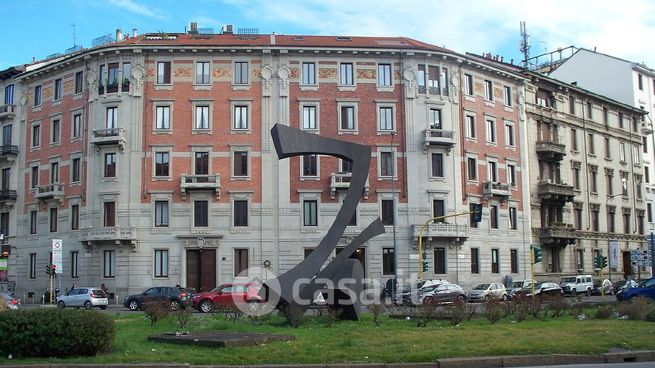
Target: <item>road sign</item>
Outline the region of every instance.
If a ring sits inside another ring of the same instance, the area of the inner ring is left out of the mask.
[[[56,273],[61,274],[63,271],[63,243],[61,239],[52,239],[52,264],[56,266]]]

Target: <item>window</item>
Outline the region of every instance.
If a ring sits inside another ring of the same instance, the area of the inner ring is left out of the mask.
[[[474,158],[469,158],[471,157],[467,158],[467,171],[468,175],[467,176],[469,181],[476,181],[477,179],[477,160]]]
[[[32,166],[31,169],[31,188],[36,188],[39,184],[39,167],[37,166]]]
[[[195,122],[194,129],[200,129],[205,130],[209,129],[209,106],[203,105],[195,106]]]
[[[649,166],[645,165],[644,168],[644,175],[645,181],[646,183],[650,183],[649,168]]]
[[[199,151],[194,153],[194,175],[209,175],[209,152],[203,152]]]
[[[495,183],[500,182],[498,181],[497,166],[498,166],[497,162],[493,161],[489,161],[487,167],[487,180],[492,182]]]
[[[13,105],[14,103],[14,88],[15,88],[13,84],[11,84],[6,86],[4,92],[5,92],[4,97],[4,104],[7,105]]]
[[[385,152],[380,152],[380,176],[385,177],[391,177],[395,176],[394,159],[394,153],[387,151]]]
[[[636,180],[634,183],[635,187],[636,197],[638,200],[644,199],[642,197],[642,189],[641,184],[642,184],[640,180]]]
[[[569,99],[569,112],[571,115],[575,115],[576,113],[576,106],[575,108],[576,101],[574,96],[570,96]]]
[[[476,138],[476,130],[475,117],[471,115],[466,115],[466,119],[467,135],[468,138]]]
[[[491,205],[489,206],[490,214],[490,225],[492,229],[498,229],[498,206],[496,205]]]
[[[248,151],[235,151],[233,154],[233,176],[238,177],[248,177]]]
[[[435,199],[432,204],[433,210],[432,216],[435,217],[442,217],[446,215],[445,206],[445,201],[442,199]],[[442,219],[435,219],[434,222],[435,223],[445,222],[445,219],[441,218]]]
[[[80,180],[80,169],[81,159],[79,158],[74,158],[72,161],[72,171],[71,182],[79,182]]]
[[[592,231],[599,231],[599,212],[598,208],[596,208],[591,210],[591,225]]]
[[[504,86],[503,88],[504,104],[507,106],[512,106],[512,94],[511,87],[509,86]]]
[[[619,127],[622,128],[624,127],[623,117],[623,113],[619,111],[618,116]]]
[[[237,276],[241,275],[242,276],[247,276],[248,268],[248,249],[234,249],[234,275]]]
[[[36,279],[36,269],[37,263],[36,254],[34,253],[30,253],[30,261],[29,274],[30,274],[29,278],[32,279]]]
[[[505,124],[505,144],[508,146],[513,147],[515,146],[515,142],[514,127],[512,124]]]
[[[35,148],[40,146],[40,125],[33,125],[32,128],[32,148]]]
[[[32,210],[31,212],[30,210],[30,234],[36,234],[37,232],[37,212],[36,210]]]
[[[572,170],[573,172],[572,177],[573,175],[573,183],[574,187],[576,190],[580,190],[580,170],[578,167],[574,167]]]
[[[58,228],[58,209],[57,207],[53,207],[49,209],[49,215],[50,213],[49,220],[49,231],[52,232],[57,232]]]
[[[643,76],[640,74],[637,75],[638,79],[638,86],[639,90],[643,90]]]
[[[437,274],[446,274],[446,249],[442,247],[436,247],[434,250],[434,273]]]
[[[615,214],[614,209],[610,208],[611,209],[608,209],[607,217],[608,215],[607,222],[607,231],[611,233],[614,233],[615,231]]]
[[[166,177],[170,176],[169,170],[170,162],[170,156],[169,152],[155,152],[155,176],[160,177]]]
[[[394,218],[395,220],[394,211],[394,201],[390,199],[382,199],[381,202],[381,220],[385,226],[389,226],[394,225]]]
[[[588,151],[590,155],[595,155],[594,137],[593,133],[589,133],[588,136]]]
[[[382,251],[383,258],[382,259],[383,275],[395,275],[395,257],[394,248],[383,248]]]
[[[495,248],[491,250],[491,272],[494,273],[499,273],[499,250]]]
[[[431,176],[434,177],[444,177],[443,158],[443,154],[439,153],[432,153],[431,156]]]
[[[379,130],[384,131],[390,131],[394,130],[393,107],[385,106],[381,106],[383,107],[379,107],[378,113],[379,125]]]
[[[156,120],[155,129],[160,130],[168,130],[171,128],[170,123],[170,106],[156,106]]]
[[[593,103],[591,102],[587,102],[587,117],[589,120],[593,120]]]
[[[611,173],[607,173],[606,178],[606,183],[607,195],[612,195],[614,194],[613,187],[613,174]]]
[[[103,276],[106,278],[111,278],[115,277],[115,269],[116,265],[115,264],[116,256],[114,250],[103,250]]]
[[[104,202],[103,206],[104,208],[104,226],[107,227],[112,227],[116,226],[115,217],[116,210],[115,209],[115,202]]]
[[[578,147],[577,132],[575,129],[571,129],[571,147],[572,151],[578,151]]]
[[[465,95],[472,96],[474,95],[473,80],[474,82],[473,76],[469,74],[465,74],[464,77],[464,91]]]
[[[509,226],[510,230],[517,230],[518,221],[517,214],[517,208],[515,207],[509,207]]]
[[[507,164],[506,166],[507,176],[507,182],[510,186],[515,187],[516,187],[517,183],[516,178],[516,170],[515,165],[511,164]]]
[[[168,261],[169,257],[168,254],[168,250],[163,250],[156,249],[154,252],[154,261],[155,265],[154,270],[154,277],[168,277]]]
[[[302,84],[305,85],[315,85],[316,83],[316,64],[312,62],[303,62],[302,65]]]
[[[10,190],[9,185],[11,177],[11,168],[3,168],[1,172],[0,189],[1,190]]]
[[[489,143],[496,143],[496,138],[495,121],[490,119],[487,119],[485,124],[486,128],[486,141]]]
[[[318,226],[317,219],[318,212],[317,204],[317,200],[303,200],[303,226]]]
[[[194,227],[208,227],[208,201],[204,200],[195,200],[194,203]]]
[[[575,207],[574,210],[574,223],[576,230],[581,230],[583,225],[582,220],[583,219],[582,212],[582,208],[580,207]]]
[[[155,227],[169,227],[169,201],[155,201]]]
[[[474,274],[478,274],[480,273],[479,262],[479,248],[471,248],[471,273]]]
[[[233,128],[237,130],[245,130],[249,129],[249,122],[248,105],[234,105],[234,119]]]
[[[79,205],[71,205],[71,230],[78,230],[79,228],[79,217],[80,219]]]
[[[510,252],[511,273],[517,273],[519,272],[518,261],[518,250],[516,249],[511,249]]]
[[[195,83],[197,84],[201,84],[205,85],[210,84],[210,63],[208,62],[202,61],[204,62],[197,62],[196,64]]]
[[[79,252],[75,251],[71,251],[71,260],[70,267],[71,271],[70,276],[72,278],[78,278],[78,258]]]
[[[493,101],[493,86],[492,81],[488,80],[484,80],[484,86],[485,100],[488,101]]]
[[[620,156],[620,160],[621,162],[625,162],[626,160],[625,148],[625,144],[622,142],[620,142],[619,151]]]
[[[104,94],[104,90],[107,79],[106,69],[106,65],[104,64],[100,64],[99,66],[98,81],[98,90],[99,94]]]
[[[109,129],[116,129],[117,127],[117,117],[118,111],[117,107],[108,107],[106,111],[106,128]]]
[[[233,204],[234,208],[234,215],[233,213],[234,220],[233,227],[248,227],[248,200],[234,200]]]
[[[248,62],[242,61],[238,61],[234,63],[234,84],[240,85],[249,84],[249,69]]]
[[[123,63],[122,82],[122,91],[125,92],[129,92],[130,81],[131,73],[131,65],[128,61]]]
[[[10,213],[8,212],[3,212],[1,213],[0,214],[0,233],[4,235],[6,237],[10,236],[9,231]]]
[[[73,115],[72,124],[72,138],[77,138],[81,137],[81,133],[82,127],[81,128],[82,122],[82,115],[80,114],[75,114]]]
[[[317,154],[313,154],[309,155],[303,155],[302,158],[302,166],[303,170],[302,175],[305,176],[309,176],[313,177],[318,176],[317,158]]]
[[[61,99],[62,97],[62,79],[60,78],[58,79],[56,79],[54,83],[54,100],[56,101]]]
[[[59,165],[57,162],[53,162],[50,166],[50,183],[59,183]]]
[[[645,137],[642,137],[642,145],[643,153],[648,153],[648,141],[647,136],[643,136]]]
[[[108,65],[108,77],[107,92],[109,93],[113,93],[118,91],[119,77],[119,63],[111,63],[109,64]]]
[[[83,71],[77,71],[75,75],[74,90],[74,94],[78,94],[83,92],[84,81],[83,76]]]
[[[353,64],[351,63],[341,63],[340,65],[339,84],[343,86],[350,86],[354,85],[354,81]]]
[[[106,153],[105,155],[104,170],[104,177],[108,178],[112,177],[116,177],[116,153]]]
[[[42,89],[41,85],[34,87],[34,106],[38,106],[41,105],[41,93]]]
[[[355,130],[355,106],[340,106],[340,126],[341,130]]]
[[[60,142],[61,124],[59,119],[56,119],[51,121],[51,142],[49,143],[58,143]]]
[[[606,137],[604,138],[605,144],[605,158],[607,159],[611,159],[611,153],[610,142],[610,138]]]
[[[157,62],[157,74],[156,83],[159,84],[170,84],[171,82],[171,62]]]
[[[649,223],[654,221],[653,220],[652,203],[648,202],[650,203],[647,203],[647,220]]]
[[[610,123],[609,122],[609,112],[608,108],[604,106],[602,109],[603,109],[603,122],[606,124]]]
[[[597,188],[598,190],[597,183],[597,172],[595,171],[590,171],[590,177],[591,175],[590,182],[590,189],[592,193],[597,193]]]
[[[388,87],[392,86],[391,64],[378,64],[377,73],[377,82],[378,86],[383,86]]]
[[[302,106],[302,126],[304,130],[317,130],[317,111],[316,106],[312,105],[310,106]]]
[[[624,233],[626,234],[630,234],[630,213],[625,213],[624,212],[623,217]]]

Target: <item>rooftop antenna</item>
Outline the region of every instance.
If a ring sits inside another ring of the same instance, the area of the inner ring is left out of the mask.
[[[75,28],[75,24],[73,24],[75,23],[71,24],[73,31],[73,47],[77,46],[76,45],[76,39]]]
[[[531,46],[530,45],[529,36],[527,33],[526,28],[525,21],[521,21],[520,24],[521,39],[520,46],[520,50],[523,55],[524,58],[522,63],[524,68],[528,68],[527,61],[529,58],[529,51]]]

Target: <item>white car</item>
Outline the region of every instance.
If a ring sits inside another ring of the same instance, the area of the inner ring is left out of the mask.
[[[72,289],[64,295],[57,297],[57,305],[59,308],[72,307],[76,307],[78,308],[83,307],[88,310],[98,306],[101,309],[106,309],[108,304],[108,298],[104,291],[98,287],[77,287],[79,288]]]
[[[477,301],[481,302],[493,297],[506,301],[508,298],[507,292],[505,286],[501,283],[495,282],[490,283],[485,283],[476,285],[468,294],[468,299],[471,303]]]

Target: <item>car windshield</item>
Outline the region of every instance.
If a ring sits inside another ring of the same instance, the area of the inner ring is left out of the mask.
[[[518,282],[513,282],[512,284],[512,288],[521,288],[523,286],[523,282],[521,281],[516,281]]]
[[[473,290],[485,290],[489,288],[490,284],[477,284],[479,285],[475,286]]]
[[[100,297],[101,298],[106,297],[106,296],[103,290],[99,289],[92,289],[92,293],[96,295],[96,297]]]
[[[564,277],[566,278],[562,278],[561,282],[564,283],[573,283],[577,280],[576,279],[575,277]]]
[[[542,287],[542,286],[544,287],[547,285],[543,283],[537,283],[534,285],[535,289],[538,289]],[[531,289],[531,286],[530,287]]]

